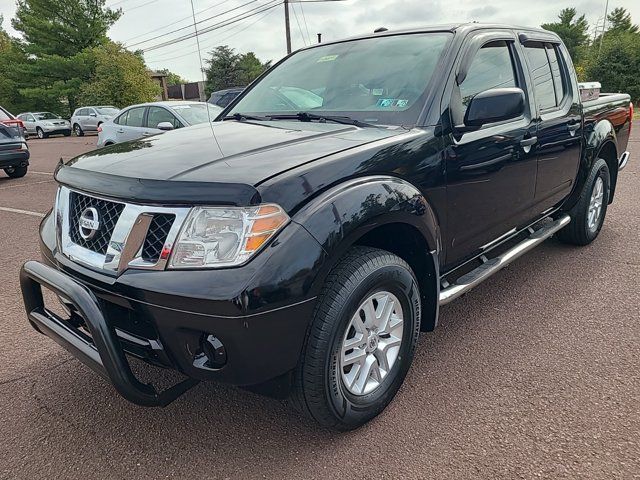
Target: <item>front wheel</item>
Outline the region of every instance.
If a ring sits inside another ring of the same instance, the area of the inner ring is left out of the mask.
[[[610,193],[610,175],[607,163],[602,159],[596,159],[578,201],[570,212],[571,221],[568,225],[558,232],[557,237],[564,243],[583,246],[591,243],[598,235],[603,225],[606,214]]]
[[[350,250],[329,275],[318,301],[304,350],[294,376],[293,400],[302,412],[323,426],[343,431],[357,428],[381,413],[398,391],[407,373],[413,358],[420,328],[420,294],[415,276],[408,264],[392,253],[368,247],[355,247]]]
[[[37,127],[36,132],[38,138],[41,139],[47,138],[49,136],[39,127]]]

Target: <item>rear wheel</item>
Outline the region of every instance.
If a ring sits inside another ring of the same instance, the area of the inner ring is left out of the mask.
[[[6,168],[4,169],[6,174],[11,178],[20,178],[25,176],[27,172],[28,168],[27,166],[22,166],[20,167],[12,167]]]
[[[597,159],[594,164],[577,203],[570,212],[571,222],[564,228],[558,232],[557,236],[562,242],[582,246],[590,244],[598,235],[603,225],[606,214],[610,193],[610,175],[607,163],[602,159]]]
[[[74,124],[73,128],[74,134],[78,137],[80,137],[84,135],[84,133],[80,125],[78,124]]]
[[[420,298],[417,281],[411,269],[402,259],[386,251],[365,247],[354,247],[331,272],[319,299],[305,347],[295,372],[293,399],[300,410],[323,426],[339,430],[349,430],[359,427],[379,414],[393,398],[402,384],[413,358],[420,328]]]

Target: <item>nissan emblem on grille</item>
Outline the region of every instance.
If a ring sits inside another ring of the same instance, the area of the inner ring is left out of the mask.
[[[98,231],[100,227],[100,223],[99,216],[97,209],[92,207],[89,207],[84,210],[80,216],[78,223],[79,232],[81,237],[86,240],[89,240],[95,236]]]

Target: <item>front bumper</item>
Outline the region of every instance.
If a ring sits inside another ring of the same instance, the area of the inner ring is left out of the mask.
[[[37,330],[54,339],[82,361],[108,378],[124,397],[141,405],[162,404],[166,398],[138,385],[130,373],[125,355],[135,356],[156,365],[174,369],[195,380],[214,380],[241,386],[259,385],[287,373],[297,364],[315,304],[314,279],[324,258],[324,251],[305,229],[293,224],[283,230],[276,241],[245,266],[231,269],[191,271],[154,271],[128,270],[116,278],[74,263],[56,250],[51,217],[46,217],[41,226],[41,248],[45,264],[29,262],[22,268],[23,294],[29,320]],[[43,305],[41,287],[54,291],[74,307],[69,318],[59,318]],[[221,365],[207,361],[206,340],[213,336],[224,346],[225,363]],[[86,325],[77,325],[80,318]]]

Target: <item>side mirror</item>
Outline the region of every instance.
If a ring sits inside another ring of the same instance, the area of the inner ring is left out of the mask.
[[[509,120],[516,118],[524,114],[525,110],[525,96],[523,91],[518,88],[495,88],[479,93],[472,98],[465,113],[463,131],[469,131],[476,130],[486,124]]]
[[[162,122],[158,123],[157,128],[164,131],[169,131],[174,129],[174,127],[172,123],[167,121]]]

